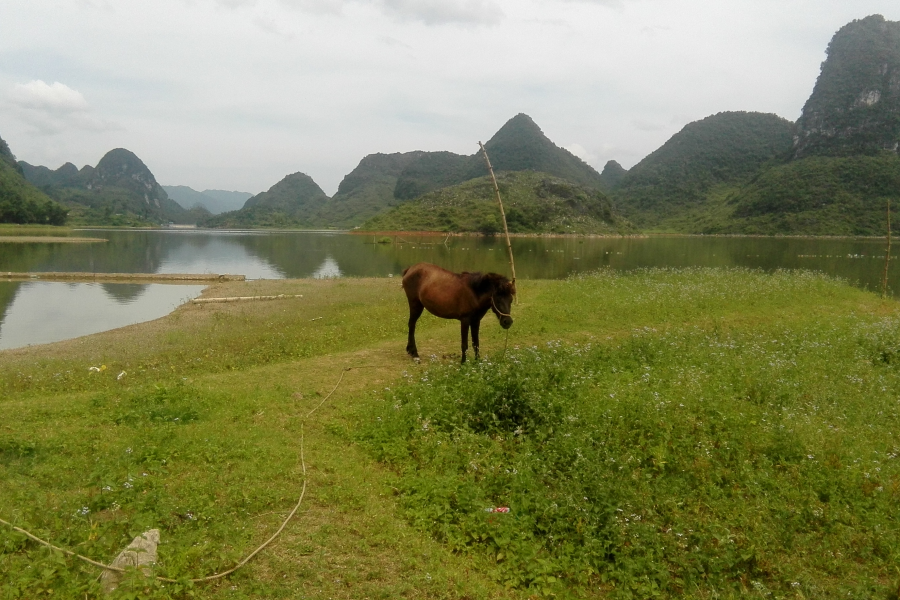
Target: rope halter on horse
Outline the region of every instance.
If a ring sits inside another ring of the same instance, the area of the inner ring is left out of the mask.
[[[494,299],[494,295],[491,295],[491,304],[493,309],[498,315],[512,318],[510,314],[508,314],[504,313],[497,308]]]

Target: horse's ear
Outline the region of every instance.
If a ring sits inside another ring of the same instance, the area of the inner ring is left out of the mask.
[[[507,282],[504,287],[506,291],[513,295],[516,295],[517,291],[516,289],[515,280],[514,280]]]

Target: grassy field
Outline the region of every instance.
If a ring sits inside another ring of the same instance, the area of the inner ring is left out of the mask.
[[[482,330],[483,361],[458,367],[458,324],[423,316],[418,333],[421,364],[404,356],[406,303],[396,279],[254,281],[212,286],[205,296],[299,294],[304,297],[264,302],[183,306],[161,320],[65,342],[0,353],[0,517],[55,543],[107,563],[137,534],[155,526],[163,536],[156,573],[183,581],[166,585],[136,579],[116,592],[120,598],[383,598],[675,597],[896,598],[899,584],[900,534],[894,508],[900,496],[898,421],[900,314],[897,304],[818,275],[699,269],[592,275],[561,281],[522,281],[506,354],[504,332],[490,320]],[[0,598],[95,597],[100,593],[96,570],[0,527]],[[300,511],[279,539],[239,572],[213,584],[191,584],[185,580],[224,571],[266,539],[296,503],[303,481],[300,457],[301,423],[309,491]],[[340,387],[312,417],[306,418],[344,374]],[[508,505],[510,513],[485,513],[485,509]]]

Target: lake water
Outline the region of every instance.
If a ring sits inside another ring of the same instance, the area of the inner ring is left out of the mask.
[[[379,236],[321,232],[238,232],[179,230],[135,231],[113,230],[78,230],[73,236],[104,238],[108,242],[77,244],[53,243],[0,243],[0,272],[71,271],[133,273],[194,273],[243,274],[249,279],[271,278],[374,277],[398,276],[407,266],[424,260],[455,270],[510,272],[503,238]],[[781,268],[819,270],[872,290],[880,290],[885,251],[884,240],[699,237],[660,237],[640,238],[513,238],[512,243],[518,279],[563,278],[571,273],[606,268],[629,270],[646,267],[735,266],[773,270]],[[202,286],[190,285],[20,282],[0,281],[0,349],[66,339],[157,318],[201,292]],[[900,291],[900,263],[891,269],[888,288]]]

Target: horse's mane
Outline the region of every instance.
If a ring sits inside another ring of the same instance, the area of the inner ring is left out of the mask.
[[[470,273],[464,271],[461,275],[476,294],[484,294],[496,291],[509,282],[508,278],[502,275],[495,273],[491,273],[483,274],[479,272]]]

